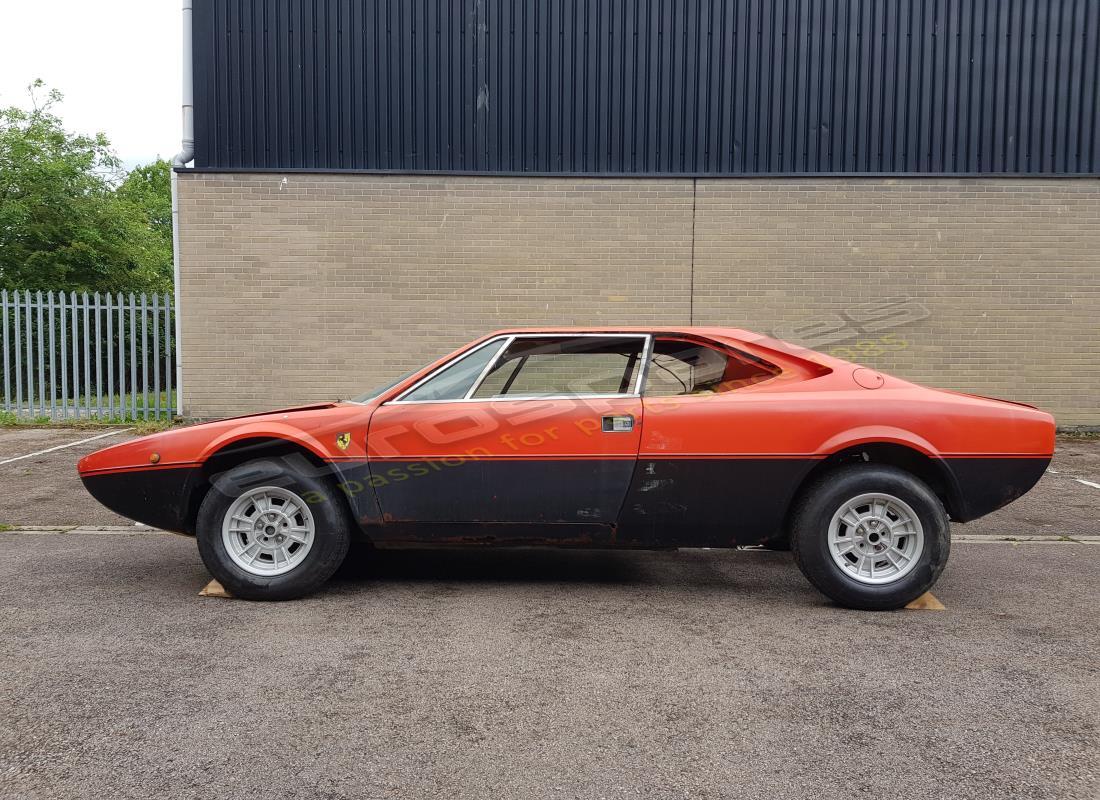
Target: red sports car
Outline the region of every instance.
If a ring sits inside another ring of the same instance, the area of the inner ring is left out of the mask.
[[[864,367],[743,330],[697,327],[508,330],[490,334],[404,378],[350,401],[307,406],[175,429],[98,451],[79,462],[80,475],[89,492],[107,507],[146,524],[196,536],[201,556],[212,574],[236,597],[285,600],[315,591],[335,572],[356,536],[378,547],[414,544],[543,545],[607,548],[731,547],[757,544],[791,550],[804,575],[821,591],[842,605],[866,609],[900,608],[933,586],[949,557],[949,520],[972,521],[1018,498],[1036,484],[1052,457],[1055,427],[1051,415],[1025,405],[922,387]]]

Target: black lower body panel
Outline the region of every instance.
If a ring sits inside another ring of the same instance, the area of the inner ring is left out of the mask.
[[[433,462],[374,462],[339,465],[336,476],[361,526],[379,541],[643,547],[723,547],[759,543],[781,533],[792,500],[810,470],[821,461],[811,458],[695,459],[611,459]],[[124,516],[157,528],[192,534],[203,475],[197,466],[142,469],[81,476],[85,487],[101,504]],[[979,518],[1021,497],[1039,481],[1051,458],[944,458],[953,486],[949,487],[953,519],[963,522]]]
[[[639,461],[619,519],[617,540],[626,545],[641,546],[722,547],[760,543],[781,533],[789,506],[801,482],[819,461],[811,458],[734,458],[730,459],[643,459]]]
[[[723,547],[762,542],[781,532],[789,504],[803,478],[818,461],[814,459],[735,459],[580,460],[466,461],[449,466],[442,462],[374,462],[370,473],[383,510],[383,523],[370,534],[380,542],[416,542],[638,547],[649,548],[708,546]]]
[[[619,546],[615,539],[615,528],[611,525],[583,523],[530,524],[508,523],[412,523],[390,522],[372,533],[372,537],[379,545],[466,545],[499,546],[600,547],[610,548]]]
[[[196,466],[142,469],[81,476],[82,482],[91,495],[104,506],[123,516],[154,527],[177,532],[192,534],[195,509],[190,506],[195,494],[192,490],[201,478],[200,471]]]
[[[555,523],[611,526],[615,522],[634,469],[634,459],[526,459],[506,460],[445,459],[430,461],[370,461],[371,482],[383,513],[383,529],[394,523],[502,523],[542,525]]]
[[[954,480],[953,517],[958,522],[970,521],[990,513],[1014,501],[1029,491],[1040,479],[1051,461],[1050,457],[1026,458],[989,457],[985,458],[947,458],[942,461]]]

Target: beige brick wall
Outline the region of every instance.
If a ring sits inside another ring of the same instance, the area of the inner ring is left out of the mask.
[[[822,349],[848,348],[858,360],[928,383],[1038,403],[1057,414],[1062,425],[1100,424],[1100,183],[1089,180],[659,180],[444,178],[398,176],[220,175],[180,174],[184,401],[189,416],[209,417],[355,393],[396,376],[492,328],[520,324],[722,323],[781,333],[812,344],[834,339]],[[876,326],[868,304],[889,302]]]
[[[818,180],[698,182],[695,257],[695,320],[706,324],[738,319],[751,329],[791,331],[798,322],[822,321],[822,330],[834,326],[852,336],[825,349],[921,383],[1037,404],[1055,414],[1063,426],[1100,424],[1100,182],[1093,180],[921,179]],[[852,321],[842,326],[837,314],[850,320],[868,316],[865,304],[897,298],[928,314],[923,320],[881,330]],[[884,347],[881,336],[894,336]]]
[[[599,181],[285,175],[220,176],[180,175],[184,385],[184,413],[205,417],[308,400],[354,395],[409,371],[491,329],[518,324],[637,324],[687,321],[689,310],[692,189],[690,181]]]

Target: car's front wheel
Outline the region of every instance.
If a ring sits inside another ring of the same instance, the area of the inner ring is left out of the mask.
[[[934,585],[946,564],[950,547],[950,528],[947,514],[938,497],[920,480],[903,470],[883,465],[866,464],[841,468],[822,477],[802,494],[792,514],[791,540],[794,559],[808,580],[835,602],[851,608],[877,610],[900,608],[920,596]]]
[[[200,506],[196,531],[200,554],[211,574],[234,596],[254,600],[281,600],[297,598],[316,591],[339,567],[348,552],[350,533],[344,501],[324,478],[303,474],[275,460],[259,460],[242,464],[217,477]]]

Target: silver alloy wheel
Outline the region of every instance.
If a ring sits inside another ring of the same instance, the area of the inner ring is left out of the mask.
[[[832,518],[828,530],[828,543],[830,555],[847,576],[861,583],[878,585],[892,583],[902,578],[916,567],[924,548],[924,532],[916,512],[907,504],[898,498],[884,493],[867,493],[852,498],[841,505]]]
[[[316,529],[315,522],[306,502],[296,494],[282,487],[266,486],[248,490],[230,506],[223,520],[223,542],[230,557],[237,566],[253,575],[272,576],[284,574],[301,564],[308,554],[314,542]]]

